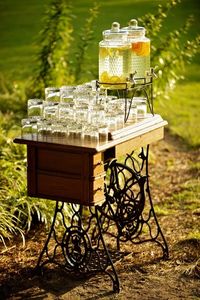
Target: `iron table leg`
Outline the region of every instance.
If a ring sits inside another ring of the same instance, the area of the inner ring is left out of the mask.
[[[53,221],[46,242],[37,262],[36,271],[41,270],[48,263],[54,264],[61,267],[69,273],[78,274],[85,274],[89,275],[98,272],[108,274],[113,281],[113,292],[119,292],[119,280],[110,255],[105,243],[101,228],[100,213],[98,206],[92,207],[90,209],[90,215],[85,221],[84,219],[83,206],[76,204],[72,204],[72,213],[71,220],[67,222],[64,207],[64,202],[60,203],[57,200]],[[59,217],[62,221],[62,227],[63,231],[61,235],[56,227],[56,221]],[[94,240],[93,237],[94,228],[97,233]]]
[[[111,226],[104,226],[103,231],[111,235],[116,237],[118,250],[120,246],[120,242],[125,242],[130,241],[134,244],[140,244],[146,242],[154,242],[161,246],[163,253],[163,258],[169,258],[168,246],[156,216],[152,200],[150,191],[148,166],[149,146],[147,146],[146,151],[142,148],[137,157],[132,153],[127,155],[123,163],[119,162],[115,159],[109,162],[107,166],[107,171],[109,175],[106,186],[106,200],[101,209],[102,218],[107,219],[107,223],[114,224],[117,228],[117,232],[114,233],[110,231]]]

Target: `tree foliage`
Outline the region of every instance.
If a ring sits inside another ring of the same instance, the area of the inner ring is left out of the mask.
[[[76,55],[75,67],[72,66],[71,61],[72,52],[71,54],[72,44],[74,39],[73,35],[74,31],[73,24],[73,16],[71,2],[68,0],[52,0],[45,13],[44,20],[44,26],[39,35],[38,41],[37,42],[40,46],[36,59],[36,67],[33,73],[31,84],[27,89],[27,97],[31,97],[34,96],[39,97],[43,96],[45,87],[50,86],[60,86],[73,83],[79,81],[83,68],[85,57],[85,53],[87,50],[89,45],[93,39],[93,26],[98,14],[98,4],[94,3],[93,7],[89,9],[89,15],[85,22],[84,26],[80,32]]]
[[[95,2],[94,5],[89,11],[89,16],[86,20],[85,24],[81,30],[79,36],[79,41],[77,42],[78,48],[76,52],[76,59],[75,63],[74,76],[75,82],[79,82],[80,79],[84,76],[87,71],[88,67],[87,55],[86,55],[90,44],[94,39],[94,25],[98,15],[99,11],[99,5]]]
[[[69,83],[73,80],[73,76],[71,72],[69,61],[69,54],[70,48],[73,38],[72,32],[73,32],[72,20],[71,5],[68,0],[52,0],[46,11],[44,16],[43,27],[39,34],[38,40],[37,42],[40,46],[36,58],[36,67],[34,71],[33,69],[33,74],[30,87],[28,87],[27,94],[33,95],[40,97],[46,86],[59,86],[65,83]]]
[[[163,24],[165,20],[168,16],[170,11],[177,5],[182,1],[180,0],[171,0],[162,5],[158,5],[158,9],[155,14],[149,13],[143,17],[139,19],[140,23],[147,29],[147,35],[151,36],[151,63],[152,67],[155,67],[155,71],[160,79],[154,81],[154,96],[156,97],[161,95],[163,96],[167,96],[169,90],[173,89],[176,85],[177,81],[184,78],[184,68],[187,64],[191,62],[193,57],[198,53],[199,49],[200,39],[200,35],[197,35],[193,40],[188,40],[186,37],[194,21],[193,15],[188,17],[180,28],[172,31],[165,35],[162,34],[162,30]]]

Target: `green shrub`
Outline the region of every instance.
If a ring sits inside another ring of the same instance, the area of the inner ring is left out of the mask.
[[[16,122],[16,120],[20,120],[26,113],[26,100],[24,84],[18,84],[14,82],[10,82],[5,79],[1,73],[0,76],[0,112],[3,113],[12,112],[13,116],[12,121],[9,117],[9,121]]]
[[[24,239],[26,231],[29,231],[32,225],[39,222],[43,223],[47,226],[51,223],[55,207],[55,201],[52,201],[30,197],[27,194],[27,181],[26,174],[27,176],[26,167],[27,163],[26,154],[26,146],[13,143],[13,138],[20,134],[20,127],[13,124],[13,115],[8,114],[4,115],[0,114],[0,170],[1,168],[0,178],[0,238],[5,244],[7,239],[11,238],[15,234],[20,233]],[[70,218],[71,207],[66,205],[64,212]],[[62,220],[61,219],[58,222],[58,226]],[[8,122],[10,126],[8,129]]]

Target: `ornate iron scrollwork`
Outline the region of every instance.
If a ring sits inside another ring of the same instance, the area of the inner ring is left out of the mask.
[[[76,274],[85,274],[90,275],[97,272],[104,272],[111,277],[113,284],[113,290],[119,293],[119,280],[110,255],[105,244],[101,230],[101,224],[99,220],[99,211],[98,206],[90,208],[87,218],[84,217],[83,208],[81,205],[73,204],[71,205],[73,213],[70,221],[66,222],[67,218],[64,212],[64,203],[56,202],[56,205],[53,222],[45,245],[41,253],[36,267],[36,271],[41,270],[46,264],[51,263],[62,267],[65,271]],[[56,226],[56,222],[57,218],[61,218],[62,220],[64,232],[60,233]],[[95,228],[96,234],[95,239],[93,233]],[[107,270],[108,266],[110,270]]]
[[[120,242],[130,241],[135,244],[147,242],[155,242],[161,246],[163,251],[163,255],[166,259],[168,256],[168,249],[167,244],[162,232],[155,213],[151,197],[149,184],[148,163],[149,146],[148,145],[145,152],[144,147],[136,156],[133,151],[131,155],[127,154],[123,164],[113,160],[107,164],[106,168],[109,175],[106,184],[105,194],[106,196],[106,201],[101,208],[105,223],[106,218],[109,226],[104,226],[103,229],[106,233],[116,237],[118,249],[120,248]],[[117,229],[115,232],[111,229],[111,222]]]
[[[154,242],[162,248],[164,257],[168,258],[168,247],[162,232],[155,213],[150,193],[148,167],[148,159],[149,147],[147,146],[146,151],[142,148],[139,153],[132,152],[132,154],[126,156],[123,163],[119,162],[115,159],[109,162],[106,166],[107,178],[105,184],[105,200],[103,204],[90,207],[88,211],[87,217],[84,216],[83,207],[77,204],[71,204],[72,214],[70,221],[67,222],[64,206],[64,202],[56,202],[55,214],[49,234],[45,245],[40,255],[36,269],[41,269],[48,263],[52,263],[60,266],[72,274],[90,274],[99,272],[108,274],[112,280],[113,284],[113,290],[119,292],[119,280],[113,264],[115,258],[113,253],[119,253],[121,243],[129,241],[134,244],[140,244],[146,242]],[[117,250],[113,251],[111,255],[106,246],[104,235],[108,234],[115,238],[117,245]],[[58,217],[63,222],[63,232],[60,234],[56,227],[56,221]]]
[[[76,227],[70,227],[65,233],[63,237],[62,248],[64,256],[66,260],[67,269],[82,268],[87,265],[90,259],[91,255],[91,243],[88,234],[80,228]]]
[[[126,240],[130,238],[130,235],[134,234],[138,230],[139,224],[139,218],[143,210],[145,204],[144,185],[145,181],[145,177],[140,177],[128,167],[114,160],[110,163],[108,167],[110,170],[110,178],[106,193],[108,201],[111,201],[112,205],[111,207],[113,216],[113,220],[117,223],[119,238],[122,238]]]

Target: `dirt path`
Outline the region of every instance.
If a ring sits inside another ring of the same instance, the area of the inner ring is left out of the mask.
[[[199,159],[199,151],[189,151],[176,139],[166,134],[166,138],[151,147],[151,165],[150,169],[151,181],[154,203],[156,207],[158,219],[169,246],[170,258],[165,261],[159,258],[157,251],[152,246],[147,244],[138,247],[131,245],[125,245],[124,249],[132,252],[115,264],[121,286],[120,294],[112,294],[112,286],[110,278],[104,275],[97,275],[90,278],[75,280],[66,276],[60,269],[48,270],[43,277],[32,276],[32,271],[45,240],[45,232],[41,227],[30,232],[24,249],[21,242],[11,246],[6,252],[0,245],[0,299],[73,299],[85,299],[89,300],[106,299],[133,299],[140,300],[181,299],[193,300],[200,299],[200,240],[190,234],[195,232],[199,234],[200,228],[200,200],[194,190],[194,200],[184,198],[182,203],[179,198],[171,200],[173,194],[184,192],[190,184],[199,181],[199,175],[195,164]],[[196,202],[199,201],[199,208]]]

